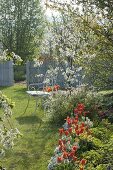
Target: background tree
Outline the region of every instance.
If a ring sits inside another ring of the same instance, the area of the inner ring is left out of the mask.
[[[78,43],[72,43],[74,48],[77,44],[77,49],[75,50],[71,47],[72,51],[76,51],[76,55],[74,55],[74,59],[76,64],[80,65],[83,69],[86,76],[86,81],[84,81],[90,85],[93,85],[99,88],[112,88],[113,86],[113,60],[112,62],[113,54],[113,22],[112,18],[113,14],[113,7],[112,3],[106,0],[107,1],[81,1],[77,0],[79,1],[70,1],[70,3],[63,1],[62,3],[58,1],[54,1],[54,2],[48,5],[49,6],[54,9],[54,8],[65,13],[67,13],[71,16],[72,20],[73,26],[78,32],[73,29],[74,30],[70,32],[70,37],[75,41],[74,39],[80,40],[76,42]],[[75,31],[77,33],[75,37],[74,35]],[[78,18],[78,23],[77,21]]]
[[[1,0],[1,31],[2,29],[1,36],[1,40],[3,45],[3,49],[9,48],[8,49],[11,51],[13,51],[20,56],[21,56],[24,61],[26,61],[28,58],[33,57],[36,48],[39,49],[40,43],[41,39],[42,40],[44,28],[44,17],[41,5],[39,0]]]

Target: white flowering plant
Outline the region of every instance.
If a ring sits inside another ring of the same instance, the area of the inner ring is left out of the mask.
[[[20,56],[16,55],[15,53],[10,51],[7,49],[5,50],[4,50],[2,55],[0,57],[0,62],[11,61],[15,62],[14,63],[14,64],[18,64],[18,65],[22,63],[23,60],[22,60]]]
[[[0,111],[3,111],[3,114],[0,115],[0,158],[1,162],[5,155],[6,151],[6,150],[11,149],[13,148],[14,144],[14,140],[18,138],[18,137],[22,135],[21,134],[18,129],[14,127],[11,121],[11,118],[13,113],[11,107],[13,107],[14,103],[12,102],[8,102],[10,101],[7,97],[3,95],[1,91],[0,92]],[[3,166],[1,164],[0,167],[2,169],[6,169],[2,167]]]

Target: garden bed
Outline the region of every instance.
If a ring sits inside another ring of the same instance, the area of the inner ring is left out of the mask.
[[[51,124],[47,121],[46,116],[41,108],[38,109],[36,115],[32,116],[33,109],[35,105],[35,103],[34,99],[32,99],[29,107],[25,115],[23,115],[24,110],[27,104],[28,97],[26,93],[26,86],[22,84],[16,84],[12,87],[4,87],[0,89],[7,95],[7,97],[13,99],[11,100],[15,102],[16,108],[15,106],[13,110],[14,112],[13,119],[17,127],[23,135],[15,144],[13,151],[8,151],[4,160],[3,161],[3,166],[10,170],[15,169],[13,170],[18,170],[22,169],[27,170],[47,170],[47,167],[50,159],[53,154],[55,148],[58,144],[59,135],[58,130],[61,126],[57,126],[53,123]],[[89,149],[81,147],[84,151],[78,154],[80,158],[84,158],[87,160],[86,169],[87,170],[91,169],[92,170],[106,170],[106,168],[109,168],[109,170],[113,170],[113,154],[112,156],[113,150],[113,124],[109,123],[107,119],[103,119],[98,125],[99,126],[94,126],[92,129],[92,137],[93,135],[92,143],[87,147],[91,147]]]

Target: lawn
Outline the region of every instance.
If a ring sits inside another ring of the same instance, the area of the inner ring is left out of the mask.
[[[15,102],[15,106],[13,110],[14,114],[13,119],[13,123],[20,131],[23,135],[23,136],[18,139],[15,143],[14,149],[12,151],[8,151],[4,160],[3,161],[3,166],[7,168],[7,170],[45,170],[47,169],[48,161],[52,155],[57,142],[56,142],[58,138],[58,128],[53,126],[49,125],[46,120],[46,116],[40,106],[35,115],[32,114],[34,110],[35,106],[35,101],[33,97],[31,101],[28,108],[25,114],[23,114],[26,106],[27,105],[28,97],[26,93],[26,86],[22,84],[17,84],[12,87],[10,87],[0,88],[7,96],[7,97],[13,99],[11,100]]]

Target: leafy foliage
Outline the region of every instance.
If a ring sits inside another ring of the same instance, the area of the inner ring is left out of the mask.
[[[109,124],[106,128],[106,123],[103,121],[100,126],[101,127],[97,127],[92,129],[93,139],[92,141],[95,146],[96,146],[94,150],[94,147],[93,150],[88,151],[85,153],[83,153],[83,157],[84,155],[88,161],[87,167],[86,170],[88,169],[88,166],[92,168],[92,169],[95,168],[97,170],[103,168],[103,170],[109,167],[111,170],[113,167],[113,148],[112,146],[113,142],[112,138],[113,138],[111,134],[112,130],[113,127],[110,125]]]

